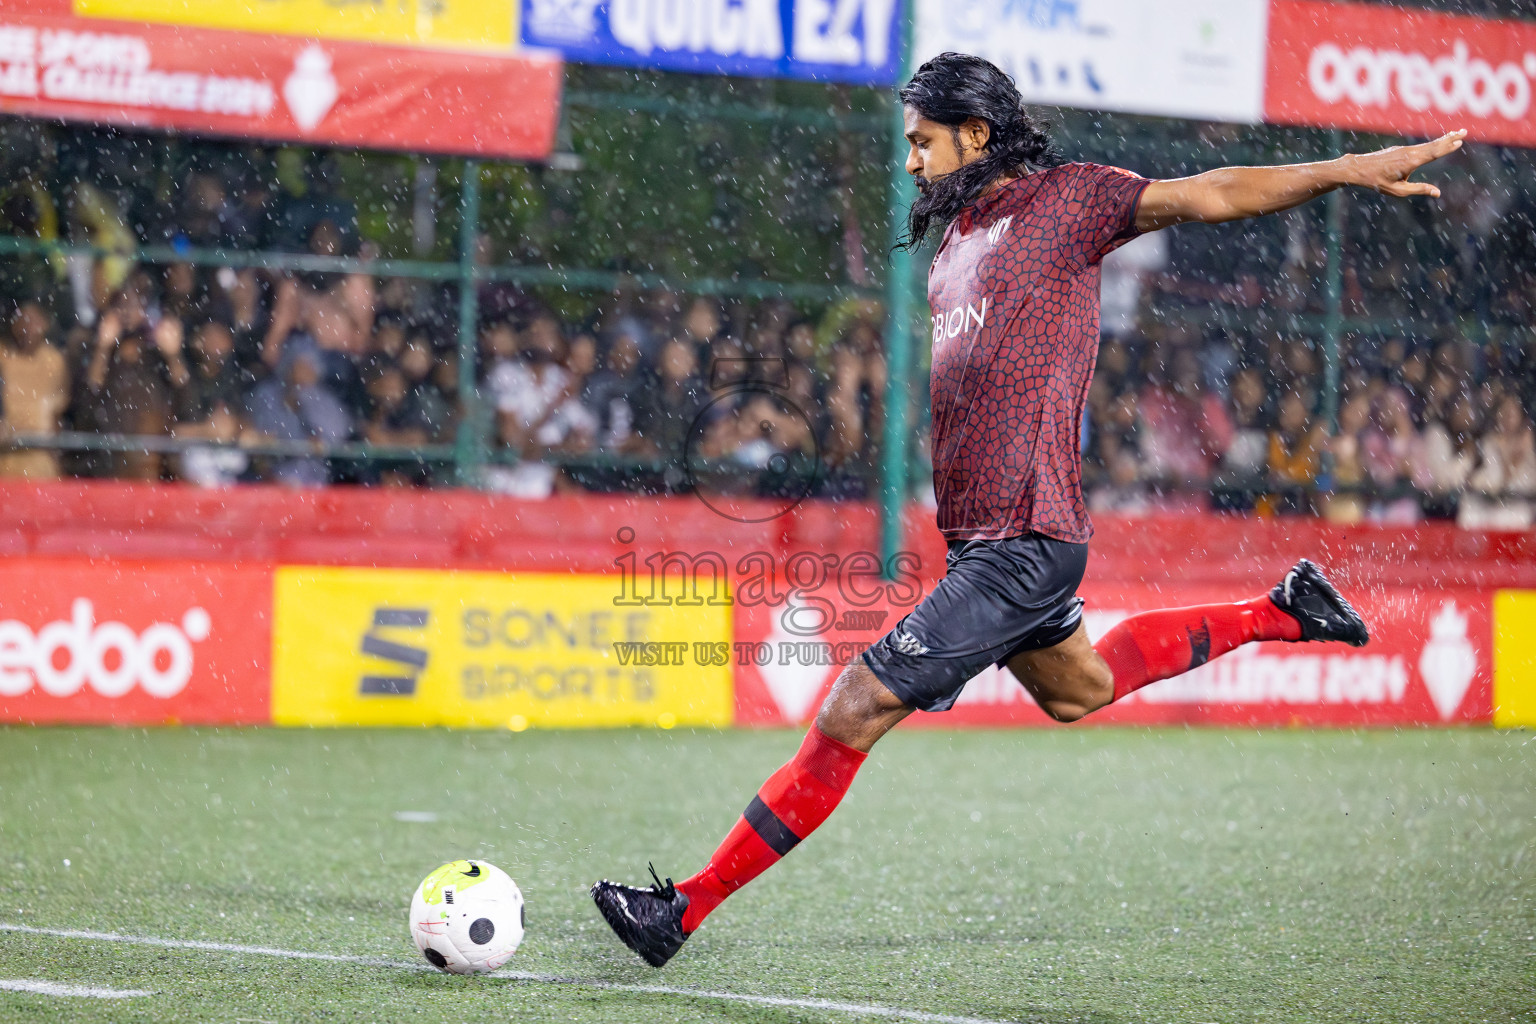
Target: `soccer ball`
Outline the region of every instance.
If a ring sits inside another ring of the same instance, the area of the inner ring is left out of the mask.
[[[482,861],[457,860],[437,868],[418,885],[411,902],[410,923],[412,938],[427,960],[441,971],[458,974],[486,974],[503,965],[518,949],[525,932],[524,897],[515,882],[503,870]]]

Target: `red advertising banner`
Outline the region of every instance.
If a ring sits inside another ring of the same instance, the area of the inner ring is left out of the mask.
[[[1466,127],[1471,138],[1513,145],[1536,146],[1536,112],[1531,101],[1536,76],[1536,24],[1409,11],[1382,4],[1331,3],[1314,0],[1273,0],[1270,13],[1264,113],[1266,121],[1428,136]]]
[[[498,56],[342,41],[34,14],[0,9],[0,112],[150,128],[332,145],[456,153],[512,159],[544,159],[552,151],[561,84],[561,66],[557,58],[541,55]]]
[[[0,722],[136,724],[253,724],[269,722],[272,588],[272,568],[182,563],[144,565],[44,559],[0,560]]]
[[[1476,590],[1373,588],[1349,595],[1372,626],[1373,641],[1361,650],[1341,644],[1250,644],[1182,676],[1155,683],[1091,717],[1099,724],[1195,724],[1245,726],[1346,726],[1487,723],[1492,715],[1490,594]],[[863,608],[854,607],[832,587],[780,604],[738,605],[734,657],[738,725],[801,725],[811,718],[845,662],[898,621],[907,609],[885,600]],[[1008,671],[989,668],[972,680],[951,712],[909,718],[910,725],[939,727],[1038,725],[1051,723]],[[1089,635],[1097,639],[1117,621],[1138,611],[1239,599],[1252,594],[1232,585],[1181,587],[1084,583]],[[831,610],[825,616],[805,610],[823,599]]]
[[[736,698],[736,724],[740,726],[777,726],[801,724],[810,721],[841,669],[900,620],[931,586],[907,572],[886,583],[877,578],[878,564],[873,555],[856,554],[847,561],[868,560],[858,571],[804,577],[812,586],[795,587],[780,580],[755,588],[733,586],[734,618],[732,661]]]

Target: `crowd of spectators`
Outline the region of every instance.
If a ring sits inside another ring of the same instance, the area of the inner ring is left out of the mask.
[[[241,162],[188,165],[154,203],[131,167],[114,166],[111,147],[12,164],[0,186],[0,235],[90,243],[123,256],[16,255],[0,261],[0,476],[106,476],[221,485],[245,481],[416,486],[451,480],[455,446],[485,444],[483,485],[529,498],[569,489],[684,491],[700,482],[769,495],[810,482],[813,496],[868,497],[876,485],[886,374],[879,305],[855,300],[820,308],[620,289],[573,317],[502,281],[480,286],[473,356],[462,381],[454,285],[351,272],[136,262],[133,247],[254,248],[367,259],[376,255],[323,159],[268,179],[241,173]],[[1319,245],[1292,221],[1270,219],[1250,241],[1262,251],[1263,231],[1291,233],[1271,246],[1276,272],[1261,277],[1239,259],[1226,272],[1190,262],[1211,257],[1209,246],[1170,247],[1167,232],[1137,240],[1105,261],[1103,342],[1083,428],[1084,486],[1092,510],[1130,513],[1200,507],[1273,515],[1310,514],[1344,522],[1453,518],[1468,526],[1530,528],[1536,506],[1536,349],[1532,346],[1536,274],[1498,271],[1478,290],[1458,288],[1455,268],[1521,260],[1486,243],[1345,274],[1348,313],[1400,299],[1409,287],[1433,316],[1397,318],[1414,329],[1345,333],[1336,408],[1325,408],[1323,353],[1315,332],[1273,326],[1269,312],[1316,313]],[[1457,329],[1471,319],[1514,325],[1491,341]],[[1252,311],[1241,330],[1216,328],[1216,307]],[[84,445],[88,436],[154,441]],[[51,450],[44,442],[66,430],[76,440]],[[1466,223],[1493,223],[1472,203]]]
[[[1346,339],[1338,406],[1332,424],[1320,396],[1321,354],[1313,341],[1280,333],[1243,337],[1165,325],[1159,329],[1103,338],[1084,431],[1084,486],[1091,510],[1135,513],[1198,507],[1272,515],[1313,514],[1347,525],[1364,521],[1410,523],[1429,518],[1454,519],[1468,528],[1528,529],[1536,522],[1536,435],[1529,412],[1536,378],[1531,349],[1476,345],[1456,336],[1421,342],[1400,337]]]
[[[479,377],[485,402],[494,412],[492,435],[500,448],[520,458],[489,470],[489,483],[498,490],[536,496],[564,487],[678,491],[701,482],[775,495],[787,488],[826,497],[858,497],[870,494],[883,415],[885,363],[876,306],[855,301],[827,310],[818,322],[801,317],[789,303],[769,301],[727,309],[714,299],[661,293],[610,302],[591,323],[573,327],[535,306],[524,320],[494,319],[481,331]]]
[[[137,162],[145,153],[120,138],[32,132],[0,155],[0,235],[90,244],[123,256],[23,255],[0,259],[0,444],[0,474],[182,480],[209,486],[245,481],[421,485],[452,479],[452,445],[487,446],[483,479],[492,488],[533,497],[570,487],[683,490],[701,473],[746,490],[774,488],[786,465],[826,496],[868,494],[883,409],[884,365],[878,306],[856,301],[817,310],[814,319],[783,301],[746,302],[621,288],[578,318],[563,318],[533,295],[501,282],[482,284],[468,404],[461,397],[457,285],[365,273],[137,262],[135,248],[262,249],[369,261],[378,250],[361,236],[357,208],[338,191],[335,164],[321,155],[293,162],[293,151],[276,150],[265,176],[237,152],[193,162],[155,186]],[[93,448],[90,435],[152,440]],[[72,442],[49,450],[46,440],[67,431]],[[491,258],[482,237],[477,258]]]
[[[1101,353],[1084,436],[1085,482],[1091,507],[1132,511],[1196,505],[1269,514],[1316,514],[1344,523],[1452,517],[1467,526],[1531,527],[1536,481],[1531,422],[1536,405],[1536,163],[1526,151],[1469,146],[1436,168],[1445,197],[1432,203],[1405,202],[1350,191],[1331,214],[1322,203],[1220,229],[1188,228],[1141,237],[1105,259]],[[1324,344],[1328,278],[1325,223],[1332,216],[1343,226],[1338,293],[1342,322],[1335,390],[1330,394]],[[1208,126],[1216,146],[1233,141],[1238,129]]]
[[[344,483],[415,485],[444,480],[463,413],[455,336],[383,305],[389,289],[365,274],[289,274],[170,265],[161,272],[136,267],[87,324],[62,324],[58,311],[33,298],[12,304],[0,350],[0,441],[21,439],[33,446],[0,448],[0,475],[52,478],[67,475],[186,481],[206,486],[261,480],[308,486]],[[717,300],[660,294],[610,303],[590,324],[570,325],[534,302],[519,301],[520,312],[485,317],[478,331],[472,390],[491,448],[484,473],[491,488],[532,498],[575,487],[676,491],[688,488],[700,472],[739,478],[739,488],[771,488],[774,466],[814,464],[814,493],[839,497],[867,495],[883,411],[885,361],[872,307],[849,303],[813,323],[782,302],[737,307],[747,329],[737,330]],[[36,444],[63,432],[167,441],[107,452],[79,443],[58,452]],[[249,313],[236,309],[240,295],[249,295]]]

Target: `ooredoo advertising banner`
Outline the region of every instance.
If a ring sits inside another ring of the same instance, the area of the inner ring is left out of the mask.
[[[1436,725],[1489,721],[1492,669],[1490,602],[1486,591],[1373,589],[1350,595],[1371,626],[1373,641],[1360,650],[1341,644],[1252,643],[1174,679],[1154,683],[1091,717],[1100,724],[1194,724],[1288,726]],[[783,603],[739,606],[736,615],[738,725],[801,725],[812,717],[844,663],[896,623],[910,606],[884,599],[857,607],[830,586]],[[1047,724],[1051,722],[1008,671],[990,667],[970,681],[951,712],[914,715],[911,724],[942,727]],[[1120,620],[1138,611],[1234,600],[1252,595],[1227,587],[1153,588],[1088,582],[1079,591],[1087,601],[1086,624],[1094,640]],[[813,618],[804,609],[821,602],[827,610]]]
[[[521,729],[529,726],[730,725],[732,709],[729,608],[701,601],[696,606],[628,597],[619,576],[280,567],[276,576],[272,718],[279,725],[435,725]]]
[[[40,723],[165,724],[255,724],[269,721],[271,568],[165,563],[142,565],[44,560],[0,561],[0,721]]]
[[[691,72],[835,81],[873,85],[891,85],[896,78],[899,34],[906,0],[522,0],[522,41],[527,45],[558,49],[570,60]]]
[[[1026,100],[1033,103],[1240,122],[1261,120],[1266,0],[1182,0],[1175,4],[1139,0],[915,0],[914,65],[949,50],[988,58],[1012,76]]]
[[[1536,113],[1532,109],[1532,84],[1536,77],[1536,24],[1405,10],[1384,4],[1328,3],[1315,0],[1274,0],[1270,20],[1264,115],[1268,121],[1429,136],[1464,127],[1474,139],[1516,145],[1536,145]]]
[[[543,159],[552,151],[561,82],[561,63],[552,55],[489,55],[310,38],[34,14],[0,8],[0,112],[151,128],[322,144],[471,154],[516,159]]]

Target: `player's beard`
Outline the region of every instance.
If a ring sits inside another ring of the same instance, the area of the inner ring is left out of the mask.
[[[915,178],[919,194],[910,209],[908,219],[908,233],[904,245],[912,248],[921,244],[932,225],[947,226],[964,208],[977,200],[992,182],[1002,176],[1004,169],[998,166],[998,161],[984,158],[932,179]]]

